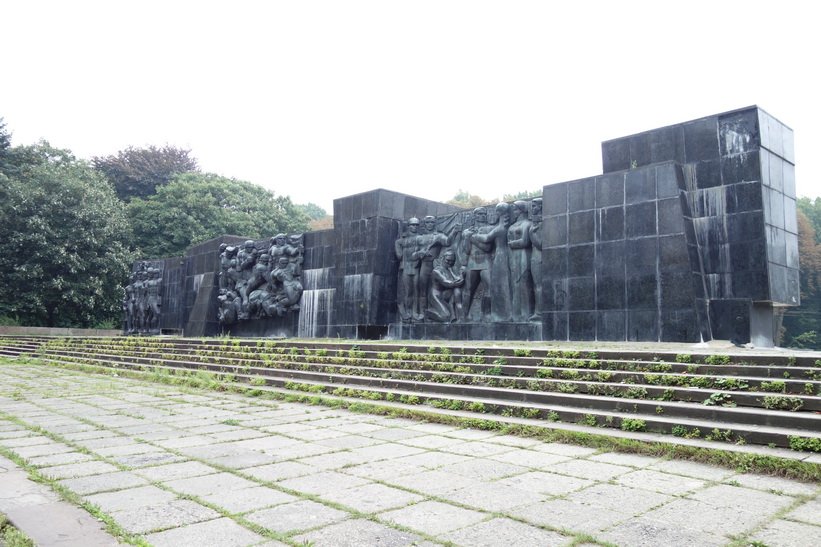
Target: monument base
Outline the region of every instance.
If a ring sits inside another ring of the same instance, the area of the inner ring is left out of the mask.
[[[277,338],[281,337],[290,338],[296,337],[298,332],[298,314],[293,312],[288,312],[281,317],[269,317],[240,322],[223,327],[222,331],[236,337],[273,337]]]
[[[387,339],[401,339],[460,340],[539,341],[543,340],[542,322],[505,322],[483,323],[438,323],[432,322],[402,323],[389,323]]]

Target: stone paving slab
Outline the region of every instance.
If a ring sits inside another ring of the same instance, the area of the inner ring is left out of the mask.
[[[772,546],[819,544],[821,491],[818,485],[682,461],[619,453],[438,424],[356,413],[321,406],[253,399],[229,393],[195,392],[123,378],[112,380],[66,370],[4,364],[0,380],[0,407],[23,424],[0,421],[0,445],[94,504],[132,537],[156,546],[287,545],[436,545],[446,541],[461,547],[480,545],[584,545],[587,539],[619,545],[726,545],[740,537]],[[15,502],[56,503],[56,494],[21,494],[28,481],[16,486],[0,471],[0,509],[15,510]],[[18,390],[25,395],[13,398],[3,396]],[[17,387],[11,388],[3,380],[12,377]]]

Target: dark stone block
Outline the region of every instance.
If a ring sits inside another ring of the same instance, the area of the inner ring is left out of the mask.
[[[661,272],[678,271],[690,271],[690,263],[686,239],[683,234],[659,237],[659,264]]]
[[[549,278],[562,278],[567,277],[568,269],[568,251],[566,247],[547,248],[543,252],[543,267],[545,271],[545,275]]]
[[[618,276],[623,277],[625,274],[625,241],[614,241],[610,242],[598,243],[596,250],[596,259],[595,263],[597,275],[606,276]]]
[[[742,111],[719,116],[720,154],[724,155],[737,154],[758,149],[761,143],[758,119],[758,109],[753,108]]]
[[[798,233],[797,220],[797,211],[795,199],[785,195],[784,200],[784,209],[785,221],[784,226],[786,231],[796,234]]]
[[[786,255],[786,265],[788,268],[799,269],[799,253],[798,236],[787,232],[785,237]]]
[[[717,121],[715,117],[709,117],[684,124],[683,127],[685,146],[685,156],[686,162],[691,162],[707,160],[713,158],[717,158],[720,154],[718,143],[718,134]]]
[[[783,167],[783,189],[785,195],[792,198],[796,198],[795,168],[793,164],[784,162]]]
[[[656,309],[658,305],[658,296],[657,279],[655,275],[646,275],[642,276],[627,277],[627,305],[628,309]]]
[[[655,274],[657,269],[658,249],[658,243],[657,238],[644,238],[626,241],[626,272],[631,275],[648,273]]]
[[[655,235],[656,231],[656,201],[627,205],[625,213],[626,237],[633,238]]]
[[[568,340],[568,314],[565,312],[549,312],[545,314],[544,321],[544,329],[543,331],[546,339],[553,340]]]
[[[559,216],[548,217],[543,220],[543,245],[546,247],[551,247],[567,245],[568,241],[568,215],[561,215]]]
[[[567,279],[551,279],[544,285],[543,292],[544,307],[545,311],[567,311],[568,307],[568,283]]]
[[[764,194],[769,204],[769,208],[765,207],[765,221],[774,226],[780,228],[785,228],[784,203],[784,197],[782,193],[765,187],[764,190]]]
[[[785,266],[787,265],[786,232],[780,229],[768,225],[766,229],[766,256],[769,261]],[[748,262],[740,255],[749,249],[739,244],[733,248],[739,256],[733,256],[733,266],[747,266]],[[762,255],[760,254],[750,258],[760,263],[765,262]],[[758,245],[754,250],[760,253],[764,250]],[[759,269],[757,268],[741,267],[741,270]],[[756,240],[757,243],[761,244],[763,240]]]
[[[603,173],[610,173],[616,171],[625,170],[631,168],[630,147],[629,138],[621,138],[602,143]]]
[[[648,133],[642,133],[629,137],[631,164],[640,167],[648,165],[651,163],[651,150],[649,137]]]
[[[600,208],[605,207],[610,207],[624,204],[624,188],[625,178],[623,173],[616,173],[614,174],[605,175],[596,178],[596,207]]]
[[[594,210],[586,211],[569,214],[568,240],[571,245],[574,244],[586,243],[594,241],[595,228],[594,215]]]
[[[714,339],[729,340],[735,344],[744,344],[750,342],[750,302],[746,300],[711,300],[709,310]]]
[[[765,269],[764,271],[757,271],[737,272],[733,274],[733,297],[755,300],[770,300],[768,274]]]
[[[763,237],[765,232],[765,227],[762,211],[754,211],[752,212],[733,214],[728,214],[726,218],[726,222],[728,238],[731,243],[754,239],[758,239]]]
[[[570,311],[589,310],[595,309],[595,287],[593,277],[584,277],[582,278],[572,278],[568,280],[568,307]]]
[[[596,328],[596,312],[572,312],[568,314],[569,339],[583,341],[588,341],[595,340]]]
[[[659,336],[658,327],[658,313],[654,311],[627,311],[627,341],[658,341]]]
[[[599,209],[596,216],[597,222],[596,236],[597,241],[607,241],[624,239],[625,230],[624,225],[624,208],[620,206]]]
[[[579,277],[592,276],[594,273],[594,263],[595,259],[594,252],[595,247],[592,243],[588,245],[584,245],[570,246],[568,249],[569,277]]]
[[[625,289],[626,285],[624,277],[596,277],[596,309],[601,310],[625,309]]]
[[[745,153],[721,158],[721,176],[722,184],[727,185],[742,182],[752,182],[761,180],[761,167],[759,159],[759,151]]]
[[[677,159],[676,152],[676,127],[666,127],[648,132],[648,141],[650,152],[650,163],[658,163]]]
[[[656,167],[648,167],[631,170],[627,173],[625,179],[625,187],[626,203],[629,204],[644,202],[656,199]]]
[[[727,188],[726,213],[737,213],[763,210],[762,184],[756,182],[750,183],[742,183],[733,185]]]
[[[567,183],[568,201],[568,208],[569,212],[583,211],[595,208],[595,178],[588,178]]]
[[[622,310],[617,311],[610,311],[598,312],[597,317],[597,332],[596,339],[602,341],[622,341],[626,339],[626,313]]]
[[[559,214],[567,214],[568,210],[568,183],[562,183],[544,187],[543,210],[543,215],[546,217]]]
[[[684,342],[695,343],[700,341],[701,335],[697,313],[692,310],[670,310],[662,312],[661,317],[661,332],[660,341],[665,342]]]
[[[661,309],[676,309],[692,307],[694,303],[694,297],[692,289],[692,274],[689,272],[676,271],[678,272],[666,272],[661,274],[660,282],[661,288]]]
[[[718,158],[714,158],[716,159],[701,161],[695,164],[695,168],[696,184],[699,189],[705,189],[719,186],[722,184],[721,171],[721,160]]]
[[[683,176],[680,171],[680,167],[674,164],[660,165],[656,170],[656,194],[659,199],[678,197],[680,192],[680,180]]]
[[[658,200],[658,234],[680,234],[684,232],[684,218],[682,212],[680,199],[677,197]]]
[[[366,219],[375,217],[379,215],[379,199],[381,191],[377,190],[378,191],[369,192],[365,193],[362,198],[362,207],[361,218]]]

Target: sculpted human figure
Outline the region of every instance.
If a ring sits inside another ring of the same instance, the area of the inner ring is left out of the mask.
[[[463,319],[462,292],[461,288],[465,283],[464,273],[458,273],[453,269],[456,262],[456,256],[453,250],[448,249],[442,255],[441,260],[437,260],[432,273],[432,283],[430,299],[430,307],[426,309],[426,318],[438,322],[451,322]]]
[[[241,300],[237,293],[229,289],[220,289],[218,299],[218,319],[221,324],[226,325],[237,323],[241,309]]]
[[[484,292],[489,292],[491,281],[490,273],[493,247],[492,241],[488,241],[484,238],[493,228],[487,224],[487,209],[483,207],[478,207],[473,211],[474,225],[462,232],[463,258],[462,268],[465,278],[465,288],[462,293],[464,314],[466,319],[470,312],[473,299],[480,283],[484,286]]]
[[[493,282],[487,284],[491,299],[491,309],[494,320],[502,321],[509,320],[511,316],[510,280],[508,259],[509,251],[507,244],[507,231],[510,224],[510,204],[502,202],[495,205],[497,220],[495,225],[481,229],[469,237],[474,246],[483,245],[487,250],[489,280]],[[469,305],[465,310],[469,312]]]
[[[525,320],[533,314],[533,281],[531,275],[531,249],[530,230],[532,223],[528,218],[528,203],[524,201],[515,201],[511,210],[511,218],[512,222],[507,232],[507,242],[510,250],[509,257],[509,265],[511,285],[511,295],[512,317],[517,320]]]
[[[531,263],[530,270],[534,291],[534,312],[528,319],[534,321],[541,319],[542,303],[542,280],[541,276],[542,268],[542,236],[541,232],[542,222],[542,198],[534,198],[531,202],[531,225],[529,230],[531,243]]]
[[[123,310],[125,315],[124,334],[133,334],[135,331],[135,284],[137,277],[135,273],[132,273],[129,277],[129,284],[125,286],[123,304]]]
[[[162,295],[162,280],[160,276],[160,270],[156,268],[148,268],[148,279],[145,283],[146,293],[146,329],[152,334],[159,334],[160,330],[159,326],[161,301]]]
[[[438,258],[442,248],[451,246],[461,228],[460,224],[454,225],[446,234],[435,229],[436,217],[428,215],[424,220],[425,233],[418,235],[417,240],[418,249],[416,253],[417,258],[421,261],[419,271],[418,287],[419,299],[419,308],[422,313],[428,308],[428,297],[431,287],[431,277],[434,267],[434,261]]]
[[[146,287],[147,276],[145,270],[141,269],[136,272],[137,280],[134,285],[135,315],[135,324],[136,331],[142,333],[147,330],[146,320],[147,316],[147,285]]]
[[[395,242],[395,253],[400,262],[401,279],[404,292],[402,316],[403,321],[419,320],[423,319],[419,296],[419,281],[420,259],[418,255],[418,236],[419,220],[414,217],[408,220],[408,232]]]
[[[236,248],[225,243],[222,243],[219,248],[219,253],[220,269],[218,274],[219,276],[219,289],[228,289],[230,284],[232,289],[236,283],[236,279],[230,279],[229,271],[233,266],[235,269],[235,263],[234,256],[236,252]]]
[[[300,279],[301,273],[301,268],[296,262],[290,262],[288,258],[283,256],[279,258],[277,268],[272,271],[271,278],[277,282],[277,293],[275,306],[277,314],[281,316],[286,311],[299,309],[298,303],[303,292],[303,286]]]
[[[269,252],[271,258],[272,264],[276,265],[280,257],[285,256],[291,261],[295,261],[301,254],[303,250],[301,246],[292,245],[285,234],[280,233],[271,238],[271,246]]]
[[[236,289],[242,300],[242,311],[240,315],[240,319],[249,319],[248,309],[249,305],[248,296],[250,292],[248,289],[248,284],[253,275],[253,268],[257,261],[258,255],[258,251],[255,246],[254,241],[248,239],[242,248],[237,254],[237,264],[238,280],[236,284]]]

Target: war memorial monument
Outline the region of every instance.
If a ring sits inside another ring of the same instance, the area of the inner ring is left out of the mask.
[[[298,234],[274,234],[262,241],[229,234],[188,249],[185,257],[138,261],[124,297],[125,332],[211,336],[226,332],[236,336],[333,337],[368,339],[529,340],[698,342],[719,339],[765,347],[775,344],[781,308],[800,305],[798,251],[792,130],[758,107],[753,106],[602,142],[603,174],[544,186],[540,197],[468,210],[394,191],[379,189],[334,200],[334,229]]]

